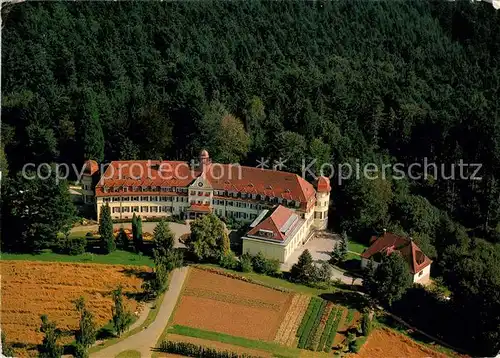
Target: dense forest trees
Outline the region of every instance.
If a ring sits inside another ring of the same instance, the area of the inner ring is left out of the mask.
[[[441,275],[454,294],[452,302],[460,313],[457,326],[457,341],[482,354],[500,350],[500,317],[489,312],[500,312],[500,298],[490,292],[500,292],[500,274],[496,265],[500,249],[500,120],[498,116],[500,92],[500,15],[488,3],[466,2],[249,2],[243,3],[209,2],[138,3],[24,3],[13,5],[3,23],[2,50],[2,139],[0,162],[3,171],[2,191],[26,185],[17,174],[25,162],[60,162],[81,164],[87,158],[102,160],[148,158],[191,159],[204,146],[215,160],[255,165],[258,158],[287,159],[285,169],[300,172],[302,157],[335,163],[422,163],[423,159],[445,166],[446,177],[455,163],[481,163],[480,180],[447,179],[435,174],[426,178],[398,180],[392,171],[386,180],[346,180],[339,184],[338,175],[333,177],[331,225],[357,239],[368,238],[373,230],[387,229],[412,235],[425,252],[435,260],[433,275]],[[7,229],[4,217],[2,234],[32,242],[32,234],[14,235],[19,226]],[[3,200],[3,213],[19,213],[23,205]],[[56,234],[42,233],[48,242]]]

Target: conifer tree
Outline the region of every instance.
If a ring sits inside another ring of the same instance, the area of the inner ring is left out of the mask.
[[[112,308],[112,314],[113,326],[118,336],[119,336],[129,327],[132,322],[132,316],[130,312],[126,311],[123,302],[123,290],[121,284],[117,289],[113,291],[112,295],[113,295],[114,306]]]
[[[99,220],[99,233],[101,237],[102,248],[106,253],[110,253],[116,250],[116,245],[113,233],[113,225],[111,216],[111,212],[110,208],[108,204],[101,206],[101,214]]]
[[[99,116],[99,112],[96,104],[95,93],[91,90],[85,90],[83,102],[83,108],[81,123],[81,132],[83,143],[83,153],[84,159],[92,159],[101,162],[104,160],[104,135]]]
[[[292,280],[298,282],[305,283],[309,283],[314,270],[313,262],[313,258],[308,249],[306,249],[299,257],[298,262],[292,266],[292,268],[290,272]]]
[[[76,356],[80,358],[88,357],[87,349],[96,341],[97,331],[97,327],[95,321],[94,323],[93,314],[86,308],[84,298],[80,296],[75,302],[75,306],[80,315],[79,328],[75,335],[77,347],[76,350]]]
[[[138,229],[137,227],[138,223],[138,219],[135,213],[135,211],[132,218],[132,235],[134,248],[136,253],[140,252],[142,248],[142,243],[138,236]]]
[[[118,234],[117,239],[118,243],[119,241],[121,245],[123,250],[127,250],[129,247],[129,238],[123,227],[121,227]]]
[[[40,328],[40,332],[44,333],[44,337],[41,345],[39,349],[39,357],[44,358],[58,358],[62,356],[63,350],[61,346],[56,343],[61,334],[60,330],[57,327],[55,322],[49,321],[47,315],[44,314],[40,316],[42,323]]]

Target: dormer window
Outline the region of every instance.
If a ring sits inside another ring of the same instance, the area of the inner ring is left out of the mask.
[[[103,186],[103,192],[107,193],[108,192],[108,188],[105,186]]]

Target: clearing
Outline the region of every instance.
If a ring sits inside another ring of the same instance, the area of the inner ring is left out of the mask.
[[[2,278],[2,327],[6,334],[8,342],[15,342],[26,348],[41,343],[43,335],[37,331],[41,324],[40,315],[47,313],[49,320],[57,322],[57,327],[69,333],[78,327],[78,315],[72,301],[81,296],[85,298],[87,306],[93,314],[97,324],[103,327],[111,318],[111,310],[112,304],[111,291],[121,284],[125,294],[124,301],[128,309],[132,312],[138,312],[143,307],[136,301],[128,297],[141,292],[142,279],[140,277],[146,272],[151,270],[147,267],[134,267],[119,265],[103,265],[17,261],[1,261]],[[75,338],[70,334],[62,343],[69,343]],[[20,355],[27,351],[19,351]]]

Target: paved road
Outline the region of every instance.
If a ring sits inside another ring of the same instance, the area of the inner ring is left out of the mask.
[[[330,257],[329,253],[333,251],[336,241],[340,240],[337,234],[325,234],[312,238],[304,245],[297,248],[289,257],[286,262],[281,265],[281,271],[289,271],[293,265],[297,262],[300,255],[307,249],[308,249],[312,256],[314,261],[319,264],[324,261],[328,261]],[[332,266],[332,280],[340,280],[346,284],[352,284],[352,275],[351,275]],[[359,278],[355,280],[355,284],[361,284],[362,280]]]
[[[128,350],[135,350],[141,353],[141,358],[150,358],[152,351],[165,328],[173,311],[181,290],[188,271],[188,267],[174,270],[168,291],[166,292],[155,321],[142,331],[130,336],[114,345],[110,346],[90,355],[90,358],[112,358],[121,352]]]

